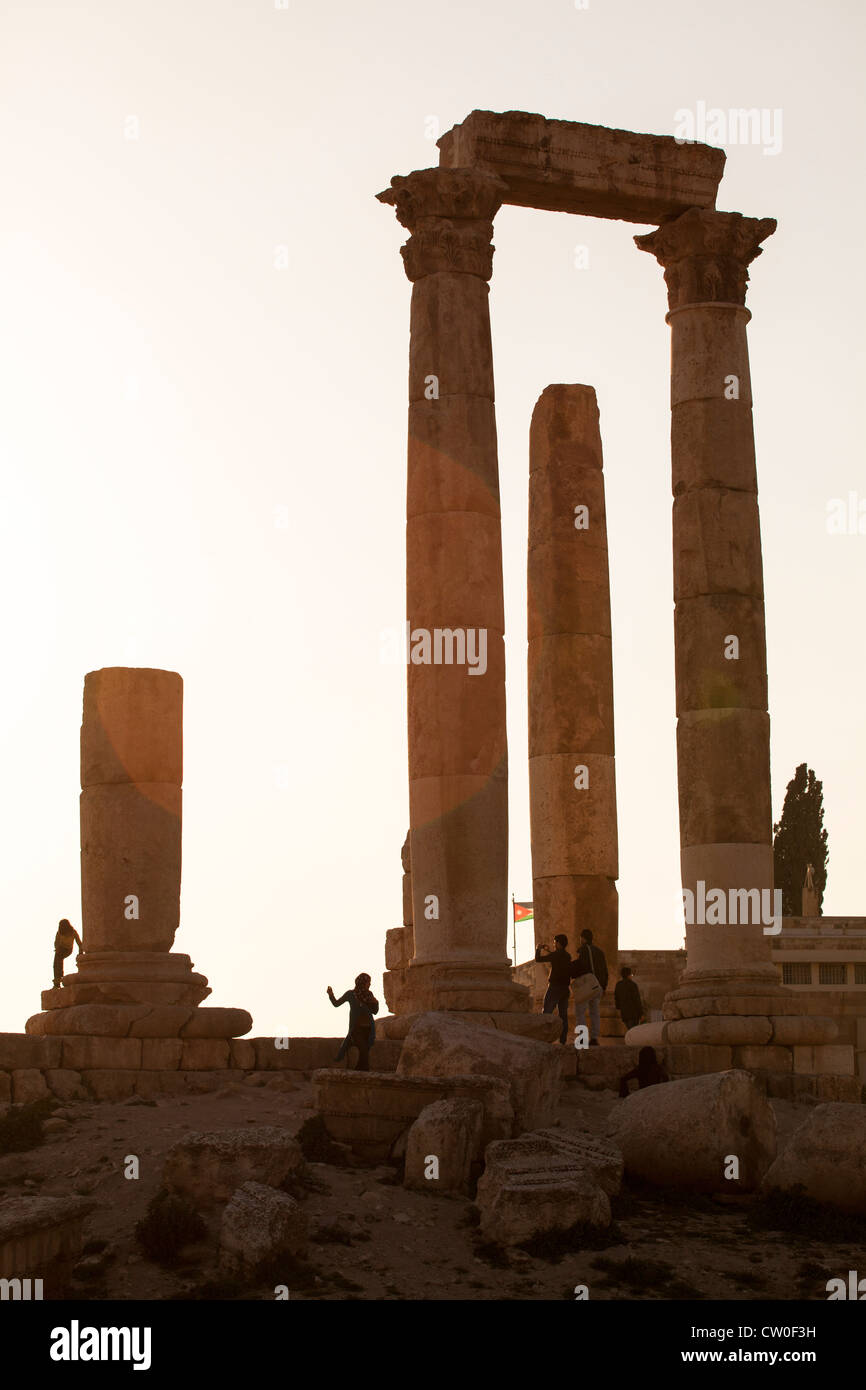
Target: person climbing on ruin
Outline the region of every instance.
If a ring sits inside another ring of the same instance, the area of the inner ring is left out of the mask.
[[[593,945],[593,933],[588,927],[581,931],[581,945],[577,956],[569,968],[573,983],[572,987],[575,1004],[575,1027],[584,1026],[584,1016],[587,1009],[589,1016],[589,1046],[599,1045],[600,1025],[600,1002],[608,985],[608,968],[604,954],[598,946]]]
[[[327,994],[333,1006],[337,1008],[348,1001],[350,1008],[349,1029],[335,1060],[340,1061],[347,1053],[350,1046],[354,1046],[358,1052],[356,1071],[369,1071],[369,1052],[375,1040],[375,1026],[374,1015],[379,1011],[379,1003],[370,990],[371,978],[369,974],[361,973],[355,979],[354,988],[347,991],[339,999],[335,999],[331,986],[327,986]]]
[[[632,967],[625,965],[620,970],[621,978],[615,986],[614,999],[615,1005],[627,1030],[638,1025],[643,1015],[643,1006],[639,989],[633,977]]]
[[[85,952],[80,936],[67,919],[61,919],[55,936],[54,945],[53,986],[57,988],[62,984],[64,969],[64,960],[71,955],[77,942],[80,957]]]
[[[664,1066],[658,1062],[654,1048],[645,1046],[640,1049],[637,1067],[628,1072],[621,1078],[620,1087],[620,1098],[626,1098],[629,1094],[629,1082],[636,1080],[640,1089],[664,1082],[668,1082],[670,1078]]]
[[[551,1014],[558,1010],[561,1021],[560,1045],[565,1045],[568,1033],[568,1012],[569,992],[571,980],[570,973],[571,956],[567,949],[568,939],[565,934],[557,934],[554,938],[555,951],[547,954],[540,954],[548,951],[547,944],[539,944],[536,949],[535,958],[536,963],[545,963],[550,965],[547,989],[544,998],[542,1010],[543,1014]]]

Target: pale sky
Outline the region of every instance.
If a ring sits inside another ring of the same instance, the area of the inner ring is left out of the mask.
[[[105,0],[83,3],[0,3],[1,284],[0,555],[5,610],[0,725],[3,764],[0,1030],[20,1031],[50,981],[53,931],[64,914],[80,928],[78,743],[84,673],[107,664],[177,669],[185,681],[184,878],[177,950],[187,952],[214,987],[209,1003],[250,1008],[254,1034],[339,1035],[347,1024],[325,999],[366,968],[381,995],[385,930],[401,924],[400,848],[408,822],[404,668],[380,663],[381,630],[403,624],[407,356],[410,288],[397,250],[407,234],[374,196],[394,175],[439,162],[433,138],[477,108],[526,112],[671,135],[681,109],[753,107],[782,112],[780,152],[731,143],[717,206],[780,221],[752,269],[750,338],[766,588],[774,818],[796,764],[806,760],[823,782],[830,850],[826,914],[866,914],[863,840],[865,535],[828,535],[827,504],[852,492],[864,503],[864,12],[858,0],[736,0],[714,7],[688,0],[495,3],[317,0]],[[511,782],[510,893],[531,898],[525,693],[528,430],[533,403],[550,382],[590,383],[598,392],[606,474],[614,641],[621,945],[643,949],[681,946],[671,907],[678,879],[669,436],[669,334],[662,269],[631,242],[641,226],[505,207],[497,216],[491,298],[503,506]],[[518,938],[518,959],[530,954],[531,925]],[[577,245],[588,247],[588,268],[574,268]]]

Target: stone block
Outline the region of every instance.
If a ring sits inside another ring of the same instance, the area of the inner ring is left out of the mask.
[[[428,513],[407,520],[407,618],[411,622],[409,674],[421,668],[416,658],[427,654],[411,636],[415,629],[488,629],[488,661],[494,633],[501,635],[504,631],[504,612],[502,594],[502,560],[500,523],[498,519],[472,513]],[[478,675],[471,680],[483,686],[484,676]]]
[[[478,1184],[476,1203],[480,1214],[480,1229],[485,1238],[505,1245],[518,1244],[548,1230],[567,1229],[579,1221],[602,1226],[610,1222],[609,1192],[618,1191],[622,1170],[622,1157],[606,1140],[592,1141],[581,1135],[558,1143],[551,1137],[560,1131],[527,1134],[520,1139],[490,1143],[485,1152],[485,1170]]]
[[[142,1070],[136,1074],[134,1093],[148,1099],[163,1095],[180,1095],[187,1094],[189,1089],[186,1083],[187,1074],[176,1070]]]
[[[467,1193],[472,1163],[479,1156],[483,1119],[483,1107],[478,1100],[449,1099],[436,1102],[425,1107],[409,1129],[407,1141],[404,1177],[404,1186],[423,1190]]]
[[[139,1039],[115,1037],[72,1037],[63,1038],[62,1062],[64,1068],[79,1071],[104,1068],[112,1070],[127,1070],[142,1067],[142,1044]]]
[[[53,1038],[15,1033],[0,1034],[0,1067],[8,1071],[34,1068],[41,1069],[59,1067],[61,1056],[61,1042]]]
[[[679,144],[672,137],[641,134],[575,122],[551,120],[533,113],[473,111],[463,122],[450,129],[439,139],[440,167],[454,168],[475,167],[497,174],[507,185],[504,201],[518,205],[653,224],[669,220],[692,207],[713,208],[725,161],[725,152],[699,143]]]
[[[703,489],[683,493],[673,501],[674,564],[674,602],[700,595],[734,594],[758,598],[763,598],[763,580],[758,509],[756,497],[749,493],[731,490]]]
[[[734,1048],[733,1065],[748,1071],[757,1069],[784,1072],[793,1071],[793,1058],[791,1049],[783,1046],[770,1045],[768,1046],[739,1046]]]
[[[12,1097],[12,1075],[7,1071],[0,1071],[0,1104],[11,1103]]]
[[[272,1188],[280,1186],[289,1176],[302,1174],[306,1167],[300,1147],[289,1131],[271,1126],[256,1126],[253,1130],[235,1129],[190,1134],[173,1146],[167,1154],[163,1172],[163,1184],[169,1191],[181,1194],[200,1207],[209,1207],[229,1200],[237,1187],[250,1180]]]
[[[671,407],[674,414],[686,403],[698,402],[702,404],[721,402],[734,410],[750,408],[752,399],[746,326],[750,315],[745,309],[719,305],[702,307],[673,314],[670,320],[672,332],[671,375]],[[738,381],[738,401],[725,400],[726,376],[735,375]],[[737,488],[743,481],[742,464],[731,467],[731,480],[723,483],[730,488]],[[708,422],[708,429],[717,421],[711,412]]]
[[[61,1101],[73,1101],[87,1099],[87,1092],[84,1086],[79,1072],[69,1069],[59,1068],[46,1070],[44,1074],[47,1085],[54,1096]]]
[[[614,757],[608,755],[576,753],[535,756],[529,762],[534,877],[544,878],[568,874],[601,876],[616,879],[618,872]],[[576,766],[586,766],[589,784],[575,788]]]
[[[180,1036],[184,1038],[219,1039],[223,1040],[237,1037],[248,1032],[252,1025],[252,1017],[246,1010],[234,1008],[213,1007],[195,1008],[187,1022],[180,1028]]]
[[[442,396],[437,400],[422,399],[409,406],[409,455],[411,462],[408,472],[407,517],[438,512],[472,512],[499,518],[500,508],[495,409],[492,398],[462,394]]]
[[[728,594],[704,594],[689,598],[681,598],[675,606],[676,706],[678,715],[691,710],[718,708],[749,708],[763,711],[767,710],[767,673],[764,606],[762,599]],[[733,651],[730,637],[737,637],[737,659],[726,657],[726,651]]]
[[[562,633],[531,640],[528,654],[529,712],[529,758],[546,754],[574,755],[577,762],[583,754],[614,755],[613,689],[611,639],[602,635]]]
[[[800,1186],[811,1199],[861,1216],[866,1214],[866,1107],[841,1103],[818,1104],[791,1137],[766,1174],[763,1184],[766,1190],[791,1190]]]
[[[230,1067],[235,1068],[240,1068],[248,1070],[254,1070],[256,1066],[256,1055],[254,1046],[250,1040],[233,1038],[230,1042]]]
[[[718,393],[715,397],[686,400],[672,407],[671,423],[672,488],[675,496],[692,489],[723,488],[757,493],[757,484],[751,403],[748,399],[728,400]]]
[[[546,877],[533,876],[533,889],[536,941],[543,940],[550,946],[556,933],[563,933],[568,937],[570,954],[576,955],[579,944],[579,925],[591,921],[594,938],[609,962],[616,961],[618,930],[618,895],[615,881],[610,876],[569,874]]]
[[[763,711],[740,709],[709,709],[680,714],[677,725],[677,745],[681,839],[683,846],[745,842],[761,845],[768,843],[771,821],[768,748],[769,744],[769,716]],[[763,886],[761,882],[745,881],[737,885],[745,889]],[[707,887],[723,887],[707,880]]]
[[[177,673],[153,669],[116,667],[89,672],[85,677],[81,745],[81,785],[129,783],[172,783],[180,785],[182,781],[182,721],[183,681]]]
[[[94,1099],[102,1101],[117,1101],[135,1094],[139,1070],[116,1070],[104,1069],[82,1070],[82,1080],[87,1091]]]
[[[804,1016],[772,1016],[770,1020],[773,1026],[773,1043],[785,1046],[819,1045],[832,1042],[838,1035],[838,1024],[831,1018],[824,1018]]]
[[[516,1132],[550,1123],[555,1116],[561,1080],[557,1056],[549,1045],[488,1028],[479,1028],[441,1013],[429,1013],[418,1018],[404,1041],[397,1070],[399,1075],[429,1077],[474,1074],[497,1077],[509,1081]]]
[[[123,1038],[127,1037],[136,1023],[147,1018],[153,1011],[145,1004],[112,1005],[98,1004],[86,1004],[62,1009],[34,1016],[27,1020],[26,1028],[27,1034],[65,1038],[76,1036],[84,1037]]]
[[[488,285],[480,277],[459,273],[440,272],[423,277],[413,284],[410,317],[409,378],[409,400],[412,404],[424,401],[431,375],[438,377],[438,399],[454,396],[479,397],[494,401],[493,365],[488,302]]]
[[[223,1212],[220,1230],[220,1263],[226,1273],[252,1275],[265,1261],[271,1269],[274,1260],[285,1254],[291,1258],[287,1267],[294,1270],[294,1258],[305,1251],[308,1237],[307,1220],[299,1203],[286,1194],[255,1181],[242,1184],[232,1195]]]
[[[484,674],[475,673],[465,662],[467,638],[464,629],[456,629],[444,640],[442,654],[464,659],[463,664],[410,666],[408,681],[409,768],[412,778],[469,773],[491,775],[506,756],[505,721],[505,658],[502,634],[487,627]],[[471,653],[476,659],[480,651],[476,643]]]
[[[11,1076],[11,1096],[13,1104],[28,1104],[47,1097],[51,1094],[42,1071],[32,1068],[13,1069]]]
[[[156,1071],[171,1071],[176,1070],[180,1067],[183,1050],[183,1044],[181,1040],[176,1038],[149,1038],[141,1040],[141,1066],[143,1070]]]
[[[184,1078],[186,1092],[190,1094],[204,1094],[223,1089],[229,1081],[237,1078],[238,1072],[232,1073],[227,1068],[222,1070],[184,1070],[178,1073]]]
[[[603,582],[609,564],[607,539],[604,476],[600,466],[600,443],[596,464],[587,466],[586,455],[593,452],[593,448],[570,442],[564,446],[568,452],[547,466],[531,468],[529,493],[529,530],[528,571],[536,582],[555,583],[561,573],[576,570],[581,579],[592,582]],[[542,561],[546,551],[536,555],[536,549],[549,541],[555,542],[552,554],[557,571],[548,570],[546,565],[536,566],[536,560]],[[578,505],[586,509],[580,513],[575,512]]]
[[[527,624],[529,640],[558,631],[604,635],[611,636],[609,575],[607,553],[599,549],[582,555],[581,570],[563,574],[559,544],[553,541],[539,541],[533,547],[529,571],[527,599]]]
[[[194,1011],[192,1007],[166,1005],[143,1009],[137,1018],[130,1024],[128,1036],[144,1038],[178,1038]]]
[[[180,1068],[187,1071],[202,1070],[213,1070],[231,1065],[228,1040],[206,1039],[184,1039]]]
[[[724,1071],[732,1067],[732,1050],[731,1046],[700,1044],[668,1045],[665,1050],[666,1066],[671,1075],[687,1076]]]
[[[674,1044],[720,1044],[724,1045],[769,1044],[772,1034],[772,1026],[768,1018],[733,1015],[727,1016],[711,1015],[667,1023],[664,1032],[665,1043]]]
[[[45,1270],[57,1259],[73,1259],[81,1250],[84,1222],[96,1204],[91,1200],[80,1197],[11,1196],[4,1201],[0,1210],[0,1278],[16,1279],[42,1277]]]
[[[842,1102],[852,1104],[859,1104],[863,1102],[866,1089],[858,1075],[835,1075],[817,1074],[810,1078],[815,1084],[815,1095],[819,1100],[827,1102]]]
[[[824,1073],[842,1075],[854,1075],[855,1069],[853,1048],[849,1046],[828,1044],[819,1046],[793,1046],[793,1070],[799,1073]]]
[[[726,1071],[692,1076],[631,1093],[608,1118],[608,1132],[623,1154],[627,1173],[659,1186],[707,1192],[755,1191],[776,1155],[776,1118],[756,1079],[745,1071]],[[739,1157],[739,1180],[724,1177],[728,1155]]]
[[[139,898],[139,918],[134,922],[136,944],[143,950],[170,952],[178,925],[181,864],[181,788],[168,782],[88,786],[81,792],[81,828],[82,919],[85,923],[84,938],[87,951],[108,949],[129,939],[130,923],[123,917],[123,903],[130,893]]]

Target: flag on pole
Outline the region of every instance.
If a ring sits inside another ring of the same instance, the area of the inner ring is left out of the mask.
[[[534,919],[533,902],[518,902],[513,900],[514,920],[515,924]]]

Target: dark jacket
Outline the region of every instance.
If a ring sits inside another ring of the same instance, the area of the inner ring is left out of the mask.
[[[642,1012],[642,1003],[638,985],[630,978],[621,978],[615,986],[614,999],[615,1005],[623,1019],[640,1019]]]
[[[578,955],[571,965],[570,973],[573,979],[592,972],[598,980],[604,993],[608,983],[608,970],[605,956],[599,947],[593,943],[589,944],[584,942],[581,946]]]
[[[550,963],[549,985],[555,988],[560,987],[569,988],[571,978],[570,969],[572,957],[566,949],[558,947],[552,952],[546,955],[540,955],[541,947],[536,947],[535,959],[537,963]]]
[[[356,998],[354,990],[348,990],[338,999],[330,1000],[335,1008],[346,1002],[350,1004],[350,1014],[348,1031],[337,1055],[337,1060],[342,1059],[352,1042],[352,1033],[357,1023],[369,1021],[370,1029],[369,1044],[371,1048],[375,1040],[375,1022],[373,1018],[373,1013],[378,1013],[379,1005],[375,1000],[372,1010],[359,1002]]]

